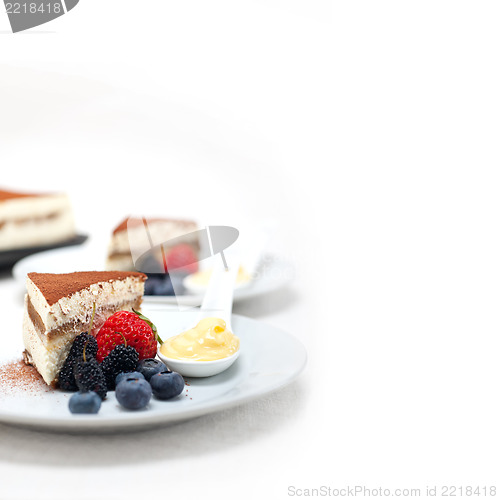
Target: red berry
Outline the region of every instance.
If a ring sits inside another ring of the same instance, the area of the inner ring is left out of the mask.
[[[198,261],[197,254],[191,246],[187,244],[178,244],[169,250],[166,255],[164,265],[166,272],[180,269],[188,273],[193,273],[198,271]]]
[[[96,336],[98,347],[97,356],[97,360],[100,364],[108,354],[114,349],[116,345],[125,344],[125,338],[127,345],[135,348],[139,355],[139,359],[155,358],[157,351],[157,340],[156,335],[149,324],[140,318],[136,313],[127,311],[119,311],[111,316],[103,325]]]

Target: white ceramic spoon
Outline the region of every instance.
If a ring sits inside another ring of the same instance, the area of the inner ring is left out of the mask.
[[[228,269],[225,268],[222,259],[216,262],[209,283],[208,288],[205,295],[199,312],[198,321],[208,317],[216,317],[224,320],[229,331],[232,331],[231,321],[234,287],[240,263],[240,260],[234,256],[230,256],[227,263]],[[240,347],[237,352],[230,356],[218,360],[210,361],[180,360],[169,358],[162,354],[158,348],[158,356],[169,368],[185,376],[196,377],[205,377],[218,374],[230,367],[238,357],[240,352]]]
[[[242,266],[244,270],[251,279],[237,283],[236,276],[233,287],[237,289],[246,287],[250,285],[258,267],[267,244],[270,237],[271,231],[275,225],[268,225],[268,227],[263,227],[256,231],[251,232],[251,236],[247,238],[243,245],[244,251],[243,250]],[[183,280],[183,285],[188,292],[195,295],[200,295],[205,293],[211,281],[207,284],[196,282],[197,273],[186,276]]]

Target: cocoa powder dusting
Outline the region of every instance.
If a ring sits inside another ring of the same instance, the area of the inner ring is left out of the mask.
[[[9,394],[24,392],[24,393],[37,394],[45,392],[51,392],[53,389],[46,385],[43,379],[38,372],[35,367],[28,365],[21,359],[7,362],[0,365],[0,393]]]

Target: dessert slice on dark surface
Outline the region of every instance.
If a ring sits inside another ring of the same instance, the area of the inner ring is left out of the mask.
[[[75,236],[75,227],[73,215],[69,198],[64,194],[38,194],[14,192],[0,189],[0,251],[54,244],[68,240]]]

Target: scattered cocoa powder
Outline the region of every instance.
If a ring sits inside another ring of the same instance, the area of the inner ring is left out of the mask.
[[[191,398],[189,394],[189,389],[187,388],[185,392],[185,396],[188,397],[190,397],[190,400],[192,400],[192,396]],[[184,379],[185,385],[186,387],[190,387],[190,382],[189,384],[188,380]]]
[[[10,394],[22,392],[33,394],[37,394],[45,392],[51,392],[52,390],[44,381],[36,369],[32,366],[28,365],[21,359],[7,362],[0,365],[0,393],[6,394]]]

